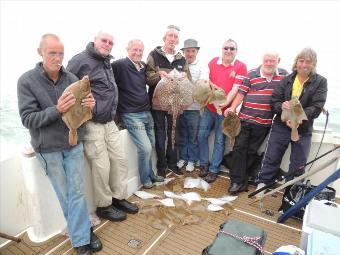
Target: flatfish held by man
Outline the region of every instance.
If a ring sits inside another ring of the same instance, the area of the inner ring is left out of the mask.
[[[291,128],[291,140],[294,141],[298,141],[299,139],[298,128],[300,124],[301,124],[303,120],[308,120],[308,119],[297,97],[294,97],[289,101],[289,105],[290,109],[285,109],[282,111],[281,118],[282,121],[285,122],[289,121],[289,125]]]
[[[87,107],[83,107],[81,104],[82,100],[91,92],[91,88],[89,78],[88,76],[84,76],[83,79],[73,83],[65,89],[64,93],[67,92],[71,92],[76,99],[75,103],[67,112],[63,113],[62,118],[65,123],[69,129],[69,143],[72,147],[77,144],[77,129],[85,122],[92,118],[92,113],[91,109]]]
[[[235,112],[229,111],[222,123],[222,130],[225,135],[228,136],[230,146],[233,147],[235,141],[235,137],[240,133],[241,127],[241,123],[239,118]]]
[[[191,81],[187,78],[186,74],[178,71],[174,69],[166,76],[161,79],[157,85],[154,92],[153,101],[153,105],[157,106],[160,110],[165,111],[172,115],[173,120],[172,137],[172,147],[174,147],[175,139],[176,121],[179,114],[183,113],[183,110],[187,109],[193,102],[192,92],[194,86]]]

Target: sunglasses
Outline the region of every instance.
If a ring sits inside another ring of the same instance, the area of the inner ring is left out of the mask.
[[[102,37],[101,41],[102,43],[111,45],[112,47],[113,45],[113,41],[107,39],[103,39]]]
[[[227,51],[227,50],[234,51],[238,48],[232,47],[224,47],[223,49]]]

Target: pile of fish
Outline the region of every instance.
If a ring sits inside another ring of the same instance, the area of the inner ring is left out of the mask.
[[[282,111],[281,118],[282,121],[285,122],[290,121],[291,133],[291,140],[293,141],[297,141],[299,140],[298,127],[300,123],[304,120],[308,120],[306,115],[297,97],[293,97],[289,102],[289,105],[290,109],[286,109]]]
[[[199,80],[195,82],[195,87],[193,92],[193,96],[194,100],[200,104],[201,113],[202,112],[205,106],[209,103],[214,105],[219,115],[222,115],[222,111],[220,105],[224,103],[226,100],[226,96],[225,91],[221,88],[218,87],[207,80]]]
[[[77,133],[77,129],[85,122],[92,118],[92,110],[88,107],[83,107],[81,104],[82,100],[91,92],[91,88],[89,78],[88,76],[84,76],[83,79],[73,83],[66,88],[64,92],[71,92],[76,99],[75,103],[67,112],[63,113],[62,118],[66,125],[69,129],[69,144],[72,146],[76,145],[78,140]]]
[[[185,73],[179,72],[175,69],[166,76],[161,79],[157,85],[155,89],[152,102],[154,108],[159,110],[166,111],[170,114],[172,114],[173,121],[172,132],[172,146],[174,147],[175,140],[176,120],[178,115],[182,113],[186,109],[193,103],[193,99],[192,94],[194,85],[192,83],[187,77]]]
[[[164,186],[168,190],[154,190],[154,193],[142,191],[136,191],[134,194],[143,200],[138,201],[139,211],[140,214],[145,216],[148,223],[154,228],[159,229],[171,228],[179,224],[183,225],[192,224],[198,224],[206,220],[209,215],[209,212],[223,211],[227,216],[233,208],[231,204],[237,197],[235,196],[226,196],[219,198],[205,198],[196,192],[184,192],[183,187],[186,187],[185,183],[193,180],[196,178],[188,177],[184,179],[180,178],[173,181]],[[177,184],[181,183],[181,189],[178,189]],[[182,190],[180,191],[168,191],[169,188],[173,190]]]

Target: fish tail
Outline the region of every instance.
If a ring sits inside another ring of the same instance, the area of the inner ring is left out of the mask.
[[[69,143],[71,146],[75,146],[77,143],[78,138],[77,135],[77,131],[75,130],[70,130],[69,133]]]
[[[297,129],[292,129],[291,134],[291,140],[295,142],[299,140],[299,135]]]

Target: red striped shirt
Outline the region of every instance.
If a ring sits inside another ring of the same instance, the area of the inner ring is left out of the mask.
[[[263,126],[270,126],[272,122],[273,115],[271,109],[271,97],[274,90],[277,85],[281,80],[284,76],[288,74],[284,69],[278,69],[278,73],[277,73],[270,82],[266,78],[261,76],[260,67],[256,69],[250,70],[247,77],[243,81],[239,88],[239,92],[245,95],[243,101],[239,116],[243,121],[249,122]]]

